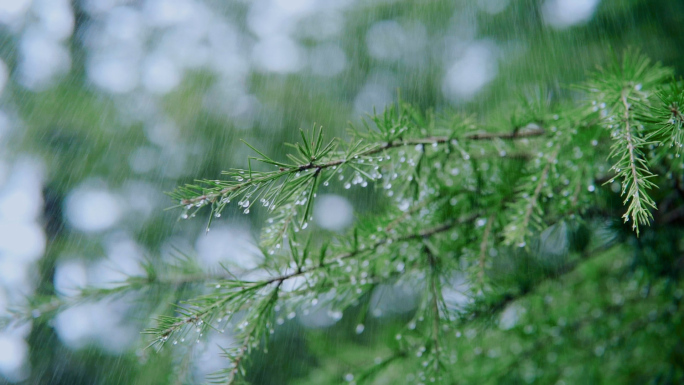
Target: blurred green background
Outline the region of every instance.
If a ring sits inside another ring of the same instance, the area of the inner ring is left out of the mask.
[[[211,234],[204,235],[205,217],[178,222],[178,212],[163,210],[173,204],[162,192],[198,178],[217,179],[224,168],[245,167],[249,149],[238,140],[243,138],[268,154],[282,158],[285,142],[296,141],[299,129],[322,125],[327,136],[344,136],[349,121],[358,123],[363,116],[400,98],[424,109],[466,111],[489,121],[508,116],[523,95],[545,89],[554,100],[575,97],[569,85],[584,80],[586,73],[632,46],[683,74],[684,2],[672,0],[421,0],[417,1],[305,0],[0,0],[0,314],[25,306],[31,297],[73,294],[75,286],[99,286],[140,273],[140,260],[170,260],[176,249],[195,257],[207,271],[222,261],[247,268],[256,262],[248,256],[264,214],[258,211],[247,217],[236,210],[215,221]],[[662,379],[684,360],[683,348],[668,345],[682,340],[681,320],[664,319],[659,310],[670,304],[663,298],[644,301],[634,312],[653,312],[653,324],[671,325],[663,335],[661,328],[630,339],[630,335],[646,328],[610,306],[619,294],[624,302],[639,297],[639,278],[624,279],[630,252],[625,249],[600,258],[569,276],[567,282],[545,289],[556,302],[531,295],[527,312],[513,317],[541,329],[549,318],[575,319],[573,333],[583,334],[581,340],[558,342],[532,338],[534,330],[510,327],[482,334],[475,325],[454,342],[461,350],[464,383],[561,383],[564,374],[580,383],[643,383]],[[206,374],[225,365],[215,344],[230,342],[230,336],[199,343],[187,354],[144,350],[145,338],[139,334],[160,302],[171,302],[176,294],[160,288],[139,297],[123,297],[101,303],[79,305],[52,318],[34,314],[35,320],[0,331],[0,383],[61,384],[161,384],[174,382],[174,372],[183,371],[188,382],[202,382]],[[248,380],[255,384],[342,382],[349,369],[372,362],[394,338],[399,322],[407,320],[409,309],[368,321],[363,335],[355,334],[354,308],[338,322],[325,316],[287,321],[273,338],[269,354],[255,354]],[[375,194],[333,186],[326,190],[328,201],[316,208],[317,230],[327,234],[346,229],[357,215],[383,208]],[[604,356],[607,347],[596,343],[615,332],[617,353]],[[414,383],[410,379],[389,377],[383,383]],[[635,360],[643,366],[631,369],[620,364]],[[600,324],[586,329],[586,315]],[[681,297],[681,289],[676,282],[672,292]],[[665,338],[675,330],[680,339]],[[513,360],[530,355],[537,360]],[[616,375],[607,380],[604,370]]]

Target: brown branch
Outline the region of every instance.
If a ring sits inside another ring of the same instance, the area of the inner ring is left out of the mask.
[[[327,263],[314,266],[307,269],[298,269],[291,273],[271,278],[263,281],[251,282],[244,282],[250,287],[242,289],[256,291],[269,285],[275,283],[277,284],[276,291],[281,286],[284,281],[315,271],[325,268],[344,260],[357,256],[362,253],[376,250],[380,246],[393,242],[399,242],[426,238],[449,230],[457,225],[469,222],[475,219],[477,215],[471,215],[456,221],[450,221],[428,229],[412,234],[405,235],[394,238],[388,238],[377,241],[370,248],[362,250],[356,250],[338,255]],[[221,307],[234,298],[234,296],[227,295],[210,306],[199,311],[191,316],[178,320],[159,333],[152,331],[147,332],[147,334],[156,334],[161,336],[149,345],[156,343],[163,342],[173,333],[186,325],[203,321],[203,317],[214,309]]]
[[[479,141],[484,140],[492,140],[497,139],[514,140],[545,135],[545,130],[541,128],[535,128],[527,130],[518,130],[508,133],[479,133],[467,135],[460,138],[454,138],[443,136],[391,141],[369,149],[358,154],[359,157],[374,155],[381,152],[394,148],[422,144],[443,144],[449,142],[454,139]],[[262,177],[252,178],[244,182],[223,189],[217,192],[203,195],[194,198],[184,199],[180,203],[184,205],[195,204],[199,202],[214,203],[218,197],[243,188],[273,179],[274,175],[270,174]],[[346,163],[349,159],[344,158],[318,164],[313,162],[302,165],[298,165],[290,168],[280,167],[280,173],[292,173],[315,169],[319,172],[323,169],[326,169]]]
[[[382,239],[376,242],[369,248],[362,250],[358,249],[350,252],[343,253],[333,258],[327,263],[321,264],[305,269],[297,270],[291,273],[275,277],[262,282],[263,284],[267,285],[272,283],[281,282],[310,272],[329,267],[329,266],[339,262],[356,256],[364,252],[374,251],[379,247],[385,244],[425,238],[450,230],[457,225],[473,221],[478,215],[471,215],[456,221],[450,221],[426,230],[417,233],[405,235],[394,238],[390,238]]]

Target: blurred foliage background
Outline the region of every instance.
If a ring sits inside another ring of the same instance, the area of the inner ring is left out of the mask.
[[[684,2],[669,0],[429,0],[414,1],[308,0],[0,0],[0,314],[54,294],[68,296],[76,286],[96,286],[137,274],[144,259],[172,259],[180,252],[196,257],[203,269],[211,270],[221,260],[248,268],[255,235],[264,217],[258,210],[249,217],[235,211],[214,222],[211,234],[205,234],[206,217],[179,222],[177,212],[163,210],[173,204],[162,192],[198,178],[218,178],[222,169],[245,165],[250,150],[238,140],[244,139],[277,158],[285,153],[282,143],[296,141],[298,129],[322,124],[327,136],[344,136],[347,125],[398,98],[424,109],[462,111],[490,121],[510,121],[513,109],[526,94],[543,93],[554,99],[573,99],[571,84],[584,80],[586,73],[632,46],[683,74]],[[477,323],[452,341],[460,347],[464,383],[662,383],[681,379],[683,326],[661,311],[683,295],[679,281],[653,280],[655,296],[642,293],[642,277],[633,275],[639,262],[657,277],[679,275],[670,265],[658,266],[662,255],[679,255],[679,231],[648,233],[638,245],[629,243],[553,281],[501,313],[500,328],[482,334]],[[175,292],[193,288],[176,287],[147,292],[143,298],[124,297],[102,303],[79,305],[52,318],[34,314],[34,321],[0,331],[0,382],[42,384],[166,384],[177,370],[187,370],[197,382],[224,364],[214,340],[199,343],[187,356],[144,349],[146,340],[140,334],[159,301],[172,303]],[[254,355],[248,380],[255,384],[342,382],[348,370],[372,362],[409,316],[411,308],[367,321],[364,333],[357,335],[355,314],[346,314],[338,323],[326,316],[288,320],[272,339],[269,353]],[[354,217],[382,210],[383,201],[371,192],[332,185],[327,204],[316,208],[317,230],[326,236],[349,226]],[[562,319],[572,323],[572,339],[537,340],[534,332]],[[630,320],[646,313],[653,314],[649,325]],[[412,379],[389,377],[380,383],[413,383]],[[637,302],[625,315],[619,304]],[[534,277],[535,267],[530,265],[523,276]]]

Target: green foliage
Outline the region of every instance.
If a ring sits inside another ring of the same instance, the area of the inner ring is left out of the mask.
[[[652,96],[667,77],[672,76],[672,71],[657,64],[652,66],[649,59],[636,53],[627,52],[621,62],[616,60],[611,66],[604,70],[600,70],[586,86],[596,99],[592,101],[595,110],[600,110],[601,125],[611,132],[613,143],[609,157],[618,161],[612,166],[617,178],[622,180],[622,195],[625,196],[624,204],[629,203],[627,212],[623,216],[625,222],[632,221],[632,227],[639,235],[639,225],[647,225],[653,217],[650,210],[655,209],[655,202],[647,191],[657,186],[650,181],[656,176],[649,170],[649,163],[645,153],[647,146],[660,143],[649,140],[655,133],[659,132],[645,126],[650,117],[649,111],[652,100]],[[674,142],[676,138],[673,131],[665,141]],[[670,119],[674,119],[672,111]],[[612,178],[609,183],[615,182]]]
[[[658,274],[652,283],[613,282],[612,297],[598,296],[588,306],[573,304],[573,296],[601,290],[591,285],[602,274],[613,274],[627,265],[624,249],[610,248],[620,237],[601,223],[616,218],[607,200],[615,183],[624,198],[624,222],[630,221],[637,237],[643,225],[667,226],[667,216],[653,217],[658,206],[653,188],[670,182],[680,152],[684,95],[680,83],[671,79],[672,71],[630,51],[623,58],[600,70],[578,89],[584,90],[580,100],[550,101],[545,92],[538,92],[504,119],[471,117],[449,112],[423,112],[402,101],[349,130],[349,140],[326,140],[323,128],[300,132],[301,141],[287,146],[292,150],[282,162],[247,144],[258,156],[248,158],[248,168],[227,170],[222,180],[202,180],[180,187],[169,194],[178,204],[181,218],[191,218],[208,206],[209,225],[234,203],[247,215],[258,201],[269,216],[261,238],[262,264],[252,272],[226,268],[214,274],[204,273],[186,256],[173,268],[147,263],[144,277],[132,277],[113,289],[84,290],[75,302],[94,300],[127,292],[143,294],[157,285],[170,290],[193,285],[193,290],[174,292],[171,306],[160,305],[159,314],[145,331],[156,349],[175,349],[214,333],[230,332],[236,339],[235,345],[222,347],[227,366],[211,378],[218,383],[238,383],[247,379],[250,355],[269,346],[269,337],[289,319],[324,306],[333,320],[357,312],[355,331],[360,335],[372,322],[371,299],[392,288],[411,287],[417,294],[416,307],[380,342],[383,355],[372,363],[350,358],[355,373],[343,374],[337,366],[330,369],[336,377],[359,383],[419,382],[458,383],[497,383],[540,378],[547,383],[560,377],[560,371],[541,371],[540,351],[560,368],[573,366],[573,354],[587,354],[581,348],[564,355],[551,344],[569,338],[609,340],[612,355],[648,322],[668,323],[680,318],[681,283]],[[387,205],[383,212],[359,220],[348,234],[331,235],[312,226],[312,206],[319,192],[338,182],[345,189],[372,187]],[[528,326],[501,326],[500,314],[536,305],[549,311],[522,316]],[[46,298],[15,316],[24,319],[51,306],[52,312],[68,305]],[[482,348],[465,350],[457,339],[483,333],[489,362]],[[610,323],[591,327],[603,311],[626,320],[613,329]],[[571,272],[572,292],[555,286],[553,278]],[[643,296],[639,288],[653,284],[654,292]],[[594,354],[601,356],[608,346],[593,347]],[[577,383],[592,379],[573,372]],[[658,296],[658,303],[643,300],[648,295]],[[671,303],[661,298],[674,295],[679,299]],[[460,294],[457,282],[467,283]],[[534,340],[523,337],[539,332]],[[624,379],[629,375],[615,368]]]
[[[258,281],[229,280],[218,284],[217,289],[185,306],[178,317],[159,320],[159,327],[149,330],[161,343],[186,324],[210,323],[222,314],[241,314],[237,324],[245,343],[229,356],[233,365],[226,373],[229,383],[239,372],[243,356],[250,347],[257,347],[279,312],[293,314],[324,298],[337,316],[385,284],[407,284],[422,288],[419,304],[394,354],[355,380],[369,380],[400,356],[403,362],[417,356],[419,379],[448,383],[457,379],[449,368],[454,362],[453,344],[444,345],[444,339],[466,315],[483,311],[447,303],[445,295],[455,272],[464,271],[472,283],[471,296],[479,301],[499,292],[507,285],[497,282],[488,256],[528,248],[528,241],[536,245],[534,256],[569,255],[571,237],[576,250],[578,226],[569,227],[562,218],[597,206],[594,179],[603,178],[596,171],[613,173],[606,184],[620,180],[627,210],[623,217],[639,235],[639,225],[650,224],[656,204],[647,191],[653,187],[661,156],[646,156],[647,147],[664,143],[678,143],[679,100],[682,96],[676,83],[665,85],[672,72],[636,53],[627,52],[622,59],[601,70],[583,86],[589,105],[570,106],[531,100],[511,120],[515,125],[484,132],[475,119],[424,114],[402,102],[365,122],[363,130],[352,127],[349,141],[324,143],[321,128],[290,147],[296,150],[285,163],[274,160],[249,145],[260,157],[250,159],[279,169],[275,171],[236,170],[227,173],[234,181],[205,181],[178,189],[171,195],[189,210],[209,205],[214,216],[238,196],[245,213],[257,198],[271,211],[280,208],[264,231],[265,267],[276,274]],[[361,222],[348,236],[325,242],[299,241],[310,220],[312,202],[321,188],[337,178],[347,189],[372,183],[395,204],[386,215]],[[585,163],[584,151],[614,162],[611,167]],[[278,295],[284,283],[293,283],[285,295]],[[522,173],[511,173],[510,163],[522,168]],[[605,145],[592,149],[607,141],[612,141],[606,154]],[[580,142],[587,134],[595,139]]]
[[[362,129],[352,127],[349,141],[325,141],[322,127],[308,135],[301,131],[301,141],[288,146],[296,151],[287,155],[288,161],[275,160],[248,144],[260,156],[251,158],[249,168],[226,171],[227,180],[203,180],[170,193],[184,208],[182,218],[193,217],[197,211],[208,205],[210,218],[218,217],[229,203],[235,200],[246,215],[257,200],[273,214],[263,232],[265,279],[244,279],[226,270],[227,279],[214,280],[206,294],[182,301],[172,315],[157,317],[155,326],[146,331],[158,346],[213,329],[222,332],[233,325],[241,343],[223,351],[230,364],[214,379],[231,384],[243,375],[246,355],[266,342],[275,327],[284,322],[282,317],[306,310],[310,303],[326,302],[335,318],[385,285],[411,285],[422,291],[415,313],[402,334],[398,334],[395,352],[356,379],[370,379],[400,359],[405,369],[413,368],[422,381],[454,382],[457,374],[449,369],[459,355],[456,343],[446,343],[456,328],[475,314],[488,314],[487,298],[496,298],[494,307],[502,308],[519,294],[504,295],[507,284],[498,281],[490,256],[501,253],[515,255],[535,244],[534,256],[568,256],[579,227],[566,225],[565,219],[599,207],[594,179],[602,179],[601,170],[610,173],[608,183],[619,181],[627,210],[623,217],[639,235],[639,225],[649,225],[657,204],[647,191],[654,187],[663,156],[647,155],[650,146],[660,153],[660,143],[679,144],[681,90],[677,83],[665,84],[672,72],[636,53],[627,52],[622,60],[600,70],[583,88],[590,105],[570,106],[531,100],[512,120],[513,126],[485,132],[476,120],[457,116],[436,117],[433,113],[422,113],[402,102],[371,118]],[[395,205],[384,215],[360,222],[348,236],[319,241],[301,237],[311,218],[311,207],[318,192],[335,180],[345,187],[375,185]],[[471,307],[450,303],[444,295],[457,272],[464,272],[472,284],[469,297],[476,300]],[[597,158],[589,166],[583,157],[584,151],[614,163],[608,168]],[[252,162],[277,170],[255,171]],[[523,349],[534,351],[543,339]],[[613,142],[606,152],[605,141]],[[578,319],[576,329],[586,322]]]

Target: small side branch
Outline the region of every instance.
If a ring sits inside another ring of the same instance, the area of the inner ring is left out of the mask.
[[[523,223],[523,228],[528,228],[534,210],[537,206],[538,201],[549,174],[552,164],[554,163],[559,151],[558,147],[551,155],[547,160],[547,163],[542,172],[533,194],[530,198],[524,216]]]
[[[267,285],[276,282],[281,282],[318,270],[323,269],[347,259],[355,257],[362,253],[366,253],[371,252],[383,245],[390,243],[406,241],[427,238],[432,236],[449,230],[460,224],[472,222],[478,215],[471,215],[456,221],[450,221],[434,227],[412,234],[404,235],[393,238],[388,238],[380,240],[376,242],[368,248],[363,250],[357,250],[341,254],[333,258],[327,263],[313,266],[307,269],[298,270],[291,273],[272,278],[262,282],[262,284]]]
[[[218,191],[200,195],[195,197],[182,199],[180,201],[181,205],[213,204],[221,197],[246,188],[268,182],[280,177],[285,173],[291,174],[316,169],[316,174],[322,170],[341,165],[349,160],[344,156],[339,157],[341,158],[322,163],[310,162],[306,164],[295,165],[290,167],[281,166],[278,171],[271,173],[266,173],[256,177],[250,178],[243,182],[226,187]],[[479,133],[467,135],[460,138],[454,138],[443,136],[430,137],[392,141],[387,143],[374,145],[364,151],[357,154],[360,157],[371,156],[393,148],[409,146],[413,146],[421,144],[442,144],[447,143],[454,139],[460,140],[481,141],[500,139],[507,140],[515,140],[541,136],[547,133],[541,127],[528,130],[518,130],[508,133]]]
[[[645,163],[638,156],[639,148],[638,139],[633,131],[630,113],[631,108],[628,98],[627,91],[622,91],[621,101],[624,108],[624,137],[627,154],[626,158],[629,171],[623,174],[623,195],[627,190],[628,185],[629,189],[624,204],[631,200],[628,210],[623,216],[626,223],[631,217],[632,223],[632,227],[639,235],[639,224],[648,224],[652,216],[648,207],[643,207],[645,205],[655,209],[655,204],[645,191],[651,185],[648,179],[650,172],[639,165]],[[618,167],[618,175],[620,171]]]

